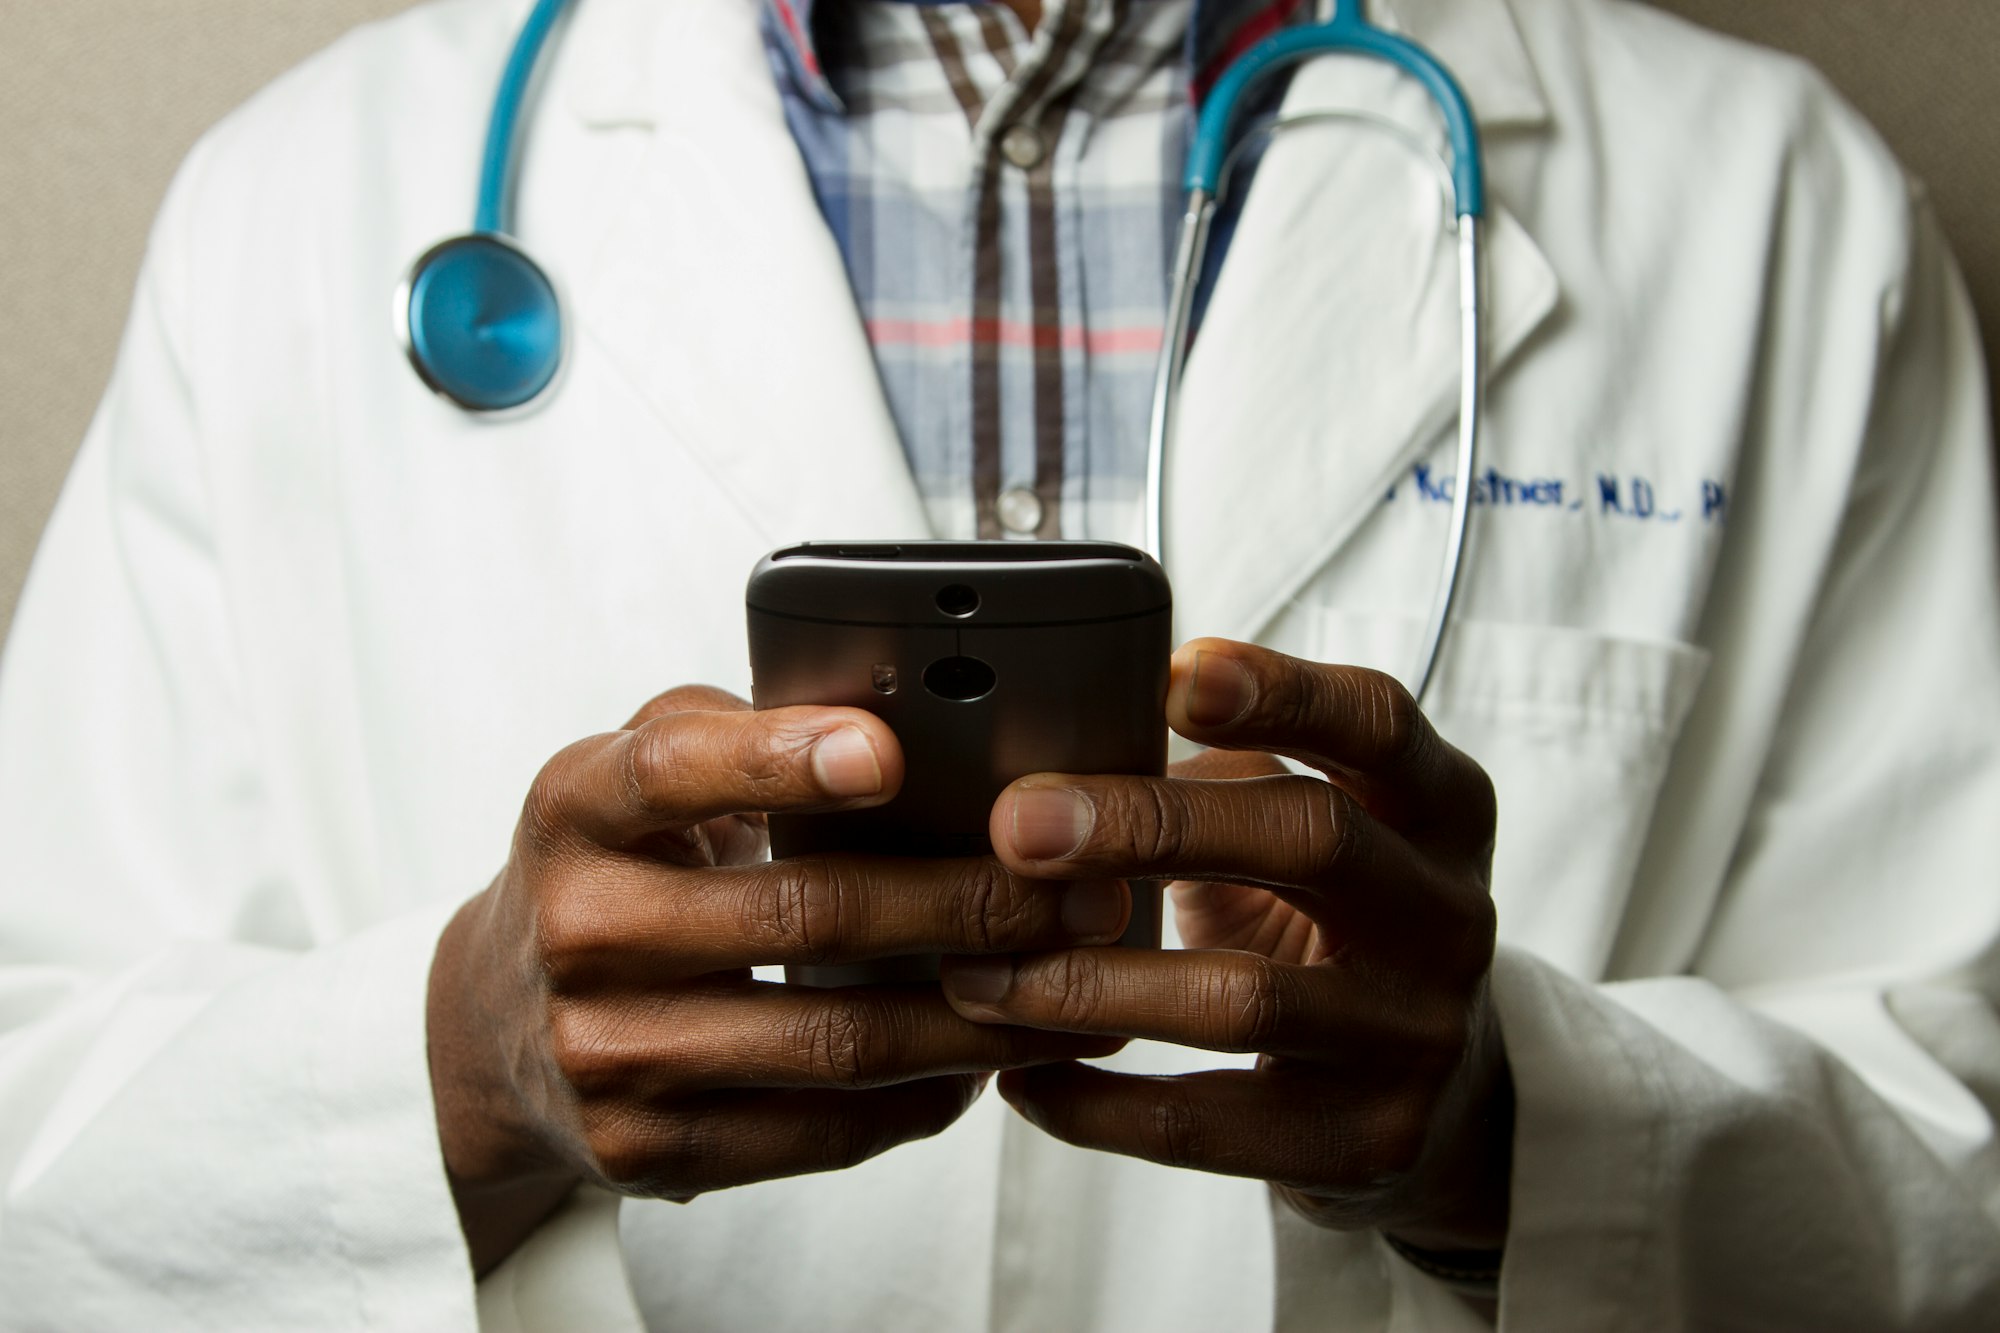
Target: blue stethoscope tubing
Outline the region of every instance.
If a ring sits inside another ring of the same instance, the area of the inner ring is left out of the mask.
[[[533,406],[555,383],[566,359],[567,338],[559,294],[548,274],[512,239],[513,173],[522,107],[554,27],[571,0],[537,0],[513,45],[496,92],[485,139],[473,231],[440,241],[417,259],[399,287],[394,308],[397,335],[412,366],[426,385],[462,409],[480,416],[507,416]]]
[[[1167,318],[1155,381],[1146,478],[1144,547],[1165,566],[1167,556],[1165,459],[1174,441],[1195,293],[1204,264],[1211,224],[1241,142],[1232,144],[1244,99],[1268,77],[1319,55],[1348,54],[1380,59],[1409,73],[1425,87],[1442,113],[1452,156],[1444,175],[1452,200],[1458,241],[1461,348],[1458,450],[1449,537],[1411,691],[1423,699],[1433,677],[1464,561],[1484,403],[1482,255],[1485,190],[1479,132],[1469,101],[1442,62],[1417,44],[1368,21],[1361,0],[1338,0],[1325,22],[1288,29],[1266,38],[1232,63],[1210,91],[1197,119],[1185,177],[1187,200],[1176,248]],[[508,415],[531,406],[552,387],[565,360],[566,334],[558,292],[546,273],[511,237],[512,181],[521,109],[552,32],[571,0],[536,0],[510,52],[494,101],[485,138],[474,231],[442,241],[420,256],[396,293],[397,334],[415,371],[433,390],[474,415]],[[1365,112],[1334,111],[1281,116],[1259,130],[1264,136],[1328,119],[1364,120],[1411,140],[1402,127]]]
[[[1382,60],[1411,74],[1428,90],[1444,119],[1452,159],[1444,173],[1452,198],[1458,243],[1461,350],[1458,449],[1449,536],[1410,691],[1421,701],[1432,681],[1463,567],[1484,405],[1482,251],[1485,204],[1484,167],[1478,128],[1468,99],[1442,62],[1416,43],[1369,23],[1360,0],[1337,0],[1334,12],[1322,23],[1288,29],[1263,40],[1231,64],[1210,91],[1197,119],[1185,179],[1187,199],[1176,247],[1167,318],[1155,382],[1147,464],[1145,548],[1165,567],[1167,563],[1165,459],[1175,440],[1181,386],[1190,341],[1192,310],[1215,211],[1226,190],[1229,168],[1244,144],[1232,142],[1245,98],[1269,76],[1315,57],[1345,53]],[[1362,120],[1411,138],[1400,126],[1363,112],[1310,112],[1277,118],[1261,128],[1266,136],[1329,119]]]

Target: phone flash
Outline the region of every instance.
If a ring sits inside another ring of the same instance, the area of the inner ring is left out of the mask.
[[[871,676],[873,688],[879,693],[886,695],[895,693],[898,687],[897,671],[893,664],[885,663],[876,663],[872,668]]]

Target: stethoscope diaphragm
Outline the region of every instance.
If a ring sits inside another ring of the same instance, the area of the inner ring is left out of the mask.
[[[466,410],[480,413],[503,412],[529,404],[553,382],[564,358],[564,333],[556,288],[542,268],[516,244],[496,233],[475,232],[449,238],[424,253],[413,265],[395,300],[398,331],[409,360],[428,387]]]

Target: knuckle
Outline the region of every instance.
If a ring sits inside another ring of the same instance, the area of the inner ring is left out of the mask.
[[[885,1141],[884,1130],[869,1117],[858,1114],[828,1116],[819,1121],[819,1155],[829,1169],[842,1170],[854,1167],[885,1150],[890,1145]]]
[[[1358,676],[1359,703],[1371,736],[1375,738],[1376,763],[1396,768],[1416,767],[1423,759],[1434,735],[1414,695],[1396,678],[1383,673],[1368,671]]]
[[[1411,1018],[1409,1039],[1405,1044],[1406,1076],[1412,1089],[1429,1100],[1441,1095],[1464,1062],[1472,1047],[1475,1027],[1471,1017],[1465,1007],[1453,1002],[1443,1002],[1426,1006]]]
[[[1053,994],[1053,1023],[1057,1028],[1086,1030],[1104,1010],[1107,998],[1108,984],[1104,971],[1089,955],[1075,951],[1063,951],[1052,955],[1046,965],[1050,970],[1046,980],[1047,987]]]
[[[620,749],[619,771],[623,800],[632,811],[642,815],[656,817],[671,815],[673,802],[668,790],[668,778],[680,765],[678,729],[672,716],[654,720],[626,734]]]
[[[1181,1168],[1196,1167],[1207,1160],[1208,1144],[1211,1134],[1208,1118],[1199,1105],[1186,1093],[1169,1087],[1149,1110],[1142,1139],[1149,1157],[1166,1165]]]
[[[988,858],[973,864],[959,897],[964,909],[963,938],[967,946],[979,954],[998,951],[996,941],[1011,938],[1021,915],[1016,896],[1008,891],[1012,883],[998,863]]]
[[[549,1021],[549,1051],[558,1071],[571,1088],[585,1096],[600,1094],[622,1083],[630,1066],[612,1031],[590,1010],[581,1006],[557,1006],[551,1014]]]
[[[543,985],[551,996],[568,994],[585,987],[592,965],[605,950],[605,931],[601,915],[590,907],[583,896],[568,891],[545,894],[534,907],[534,961]]]
[[[1004,952],[1034,943],[1040,936],[1049,907],[1059,900],[1043,886],[1038,889],[1013,875],[995,859],[987,858],[971,864],[962,898],[965,914],[963,940],[971,952],[981,953]]]
[[[873,1114],[841,1117],[848,1121],[837,1139],[826,1146],[840,1168],[852,1167],[900,1144],[933,1137],[950,1127],[969,1105],[976,1088],[970,1075],[931,1077],[881,1095],[893,1100],[879,1104]]]
[[[758,732],[758,743],[748,746],[740,761],[740,776],[753,803],[760,809],[779,808],[794,803],[801,796],[817,793],[817,785],[810,777],[810,755],[819,733],[767,729]]]
[[[855,1089],[872,1086],[894,1067],[900,1042],[892,1024],[883,1022],[880,1015],[862,1003],[839,997],[813,1008],[801,1020],[792,1041],[809,1079],[828,1086]]]
[[[1497,940],[1497,908],[1483,884],[1468,884],[1455,875],[1427,887],[1432,905],[1427,914],[1432,923],[1432,984],[1455,1003],[1460,1013],[1476,1006],[1490,973]]]
[[[1427,1100],[1411,1095],[1392,1100],[1375,1119],[1367,1152],[1368,1174],[1377,1187],[1388,1188],[1414,1175],[1422,1160],[1429,1139],[1430,1107]]]
[[[761,892],[755,896],[753,927],[762,926],[787,960],[811,965],[833,961],[847,923],[844,919],[853,896],[846,872],[829,856],[806,856],[774,862],[761,880]]]
[[[578,746],[570,746],[545,763],[529,786],[518,825],[518,840],[525,850],[545,856],[568,843],[573,835],[573,815]]]
[[[1337,713],[1341,703],[1336,686],[1342,675],[1341,669],[1294,659],[1285,659],[1274,687],[1259,693],[1258,709],[1271,734],[1282,737],[1303,737],[1319,734],[1326,718]]]
[[[1133,849],[1143,863],[1160,866],[1179,865],[1187,848],[1188,835],[1186,803],[1175,788],[1164,782],[1146,782],[1137,789],[1144,793],[1116,811],[1119,823],[1130,829]]]
[[[897,1136],[898,1143],[933,1137],[947,1129],[959,1119],[977,1097],[983,1084],[972,1074],[933,1076],[923,1085],[920,1099],[910,1120]]]
[[[1303,780],[1315,784],[1306,803],[1304,863],[1320,885],[1334,873],[1351,865],[1359,855],[1361,831],[1365,825],[1365,815],[1347,792],[1332,783],[1309,778]]]
[[[1241,1052],[1261,1052],[1274,1043],[1287,1024],[1290,1013],[1287,978],[1279,966],[1269,958],[1252,954],[1239,965],[1220,970],[1215,978],[1213,998],[1219,1031],[1212,1034],[1219,1048]]]
[[[686,1186],[710,1148],[697,1121],[678,1114],[641,1115],[623,1106],[608,1107],[589,1115],[585,1143],[600,1177],[618,1193],[635,1196],[659,1196]]]

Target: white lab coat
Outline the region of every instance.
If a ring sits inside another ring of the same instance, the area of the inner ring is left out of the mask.
[[[390,341],[389,295],[406,262],[469,213],[484,113],[521,1],[447,0],[354,35],[259,96],[196,149],[161,216],[120,362],[23,599],[0,690],[0,1320],[20,1328],[622,1328],[646,1315],[661,1329],[1456,1329],[1478,1318],[1368,1235],[1322,1232],[1270,1209],[1261,1185],[1069,1150],[985,1098],[950,1132],[844,1173],[721,1192],[684,1207],[583,1195],[474,1295],[438,1157],[423,1052],[425,970],[442,921],[500,865],[521,797],[544,757],[679,681],[746,687],[740,586],[761,551],[803,538],[921,536],[926,527],[830,240],[779,112],[748,0],[587,0],[562,43],[527,136],[519,229],[565,288],[573,338],[567,379],[545,411],[500,425],[469,420],[427,394]],[[1430,712],[1497,781],[1498,1001],[1521,1103],[1501,1321],[1516,1330],[1991,1328],[2000,1317],[2000,1030],[1992,1004],[2000,929],[2000,656],[1985,405],[1970,313],[1926,211],[1876,140],[1806,69],[1607,0],[1395,0],[1396,18],[1456,67],[1487,128],[1493,189],[1491,483]],[[1172,516],[1180,629],[1406,671],[1444,539],[1456,357],[1452,253],[1428,178],[1392,145],[1351,126],[1286,139],[1260,172],[1190,367]],[[1374,67],[1327,61],[1298,76],[1293,105],[1367,105],[1432,132],[1420,95]],[[1155,1047],[1120,1058],[1153,1069],[1210,1062]]]

